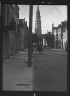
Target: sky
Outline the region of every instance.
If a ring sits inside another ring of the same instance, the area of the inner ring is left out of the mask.
[[[48,31],[52,31],[52,25],[54,22],[54,26],[57,27],[59,23],[60,24],[62,24],[60,23],[66,20],[67,20],[67,6],[65,5],[39,5],[40,14],[41,18],[41,22],[42,34],[43,34],[47,33],[47,29]],[[20,19],[24,19],[24,17],[26,22],[27,20],[27,25],[29,28],[29,5],[18,5],[20,10],[19,11],[19,17]],[[32,27],[32,32],[35,33],[35,23],[36,17],[37,5],[33,5],[33,12]]]

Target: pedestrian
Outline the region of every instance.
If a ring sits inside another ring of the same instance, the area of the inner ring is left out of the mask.
[[[42,44],[40,44],[40,50],[43,54]]]
[[[43,53],[42,45],[40,43],[38,44],[37,45],[36,53],[38,51],[40,54],[42,52]]]
[[[33,56],[33,44],[32,46],[32,58]]]
[[[36,52],[39,51],[39,44],[37,42],[36,48]]]

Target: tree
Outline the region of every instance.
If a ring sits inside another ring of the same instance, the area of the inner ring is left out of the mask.
[[[39,43],[39,41],[41,38],[36,35],[38,34],[34,33],[32,35],[32,43],[36,43],[34,44]]]
[[[45,35],[45,40],[47,40],[48,47],[54,47],[54,36],[55,35],[51,34],[51,32],[47,32],[49,33]]]

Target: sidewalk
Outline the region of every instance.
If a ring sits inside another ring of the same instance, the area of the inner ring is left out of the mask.
[[[65,52],[67,52],[65,50],[61,49],[53,49],[53,50],[62,52],[60,51]]]
[[[25,53],[21,53],[23,52],[13,55],[15,56],[10,56],[10,58],[4,61],[3,66],[3,90],[6,91],[33,91],[33,67],[32,65],[29,69],[28,66],[27,62],[28,60],[28,56],[27,55],[29,54]]]

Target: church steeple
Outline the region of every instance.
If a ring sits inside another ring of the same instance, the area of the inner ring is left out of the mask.
[[[35,27],[35,33],[39,35],[42,33],[41,30],[41,18],[39,9],[39,5],[38,4],[36,14]]]
[[[37,11],[39,11],[39,6],[38,4]]]
[[[39,20],[40,16],[39,5],[38,4],[37,8],[36,16]]]

